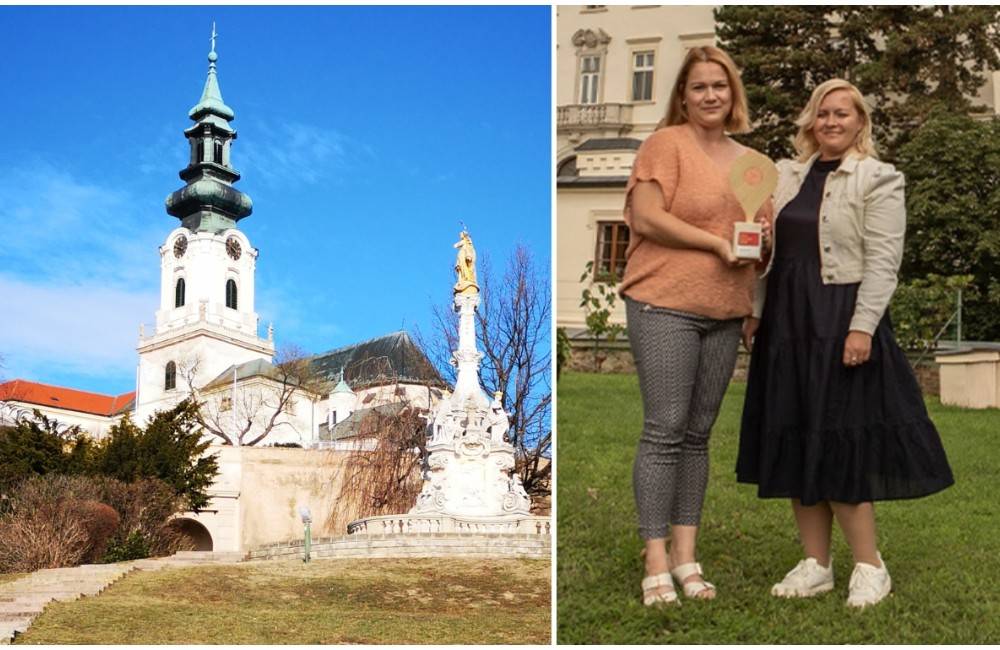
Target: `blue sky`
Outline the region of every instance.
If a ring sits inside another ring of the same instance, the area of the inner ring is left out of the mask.
[[[549,7],[0,7],[1,88],[0,121],[6,128],[0,163],[0,375],[110,393],[133,390],[139,323],[153,324],[159,289],[158,246],[179,221],[164,212],[164,197],[184,184],[177,175],[190,155],[182,131],[191,124],[186,112],[198,101],[206,77],[211,23],[217,21],[218,74],[223,97],[236,114],[233,165],[243,176],[236,186],[252,197],[255,212],[239,224],[260,251],[255,285],[262,332],[273,320],[277,339],[316,353],[400,329],[429,331],[431,304],[448,302],[460,219],[466,223],[479,250],[500,267],[516,242],[527,244],[544,270],[550,267],[551,150],[550,13]]]

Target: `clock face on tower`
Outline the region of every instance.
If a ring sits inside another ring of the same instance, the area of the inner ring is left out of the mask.
[[[188,242],[186,238],[182,235],[176,239],[174,244],[173,251],[175,258],[181,258],[185,254],[187,247]]]
[[[238,260],[241,256],[242,250],[239,241],[234,237],[229,237],[226,243],[226,250],[228,255],[234,260]]]

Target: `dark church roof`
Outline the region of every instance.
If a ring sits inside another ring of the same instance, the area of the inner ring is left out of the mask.
[[[315,372],[333,387],[338,383],[342,369],[346,382],[355,390],[374,385],[399,382],[428,384],[445,388],[447,384],[420,348],[415,344],[406,331],[398,331],[393,333],[356,344],[332,350],[312,357],[311,362]]]
[[[344,379],[353,390],[384,384],[402,383],[419,383],[442,388],[449,388],[447,384],[427,357],[412,340],[406,331],[399,331],[309,357],[312,368],[320,381],[326,384],[321,390],[328,393],[338,384],[342,369]],[[259,359],[236,365],[236,379],[241,380],[260,375],[278,380],[280,376],[272,363]],[[234,368],[230,366],[204,388],[209,389],[232,383]]]

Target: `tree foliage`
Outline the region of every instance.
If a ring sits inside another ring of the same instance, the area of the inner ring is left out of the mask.
[[[218,470],[216,457],[203,455],[210,442],[203,441],[196,417],[196,407],[186,399],[170,410],[155,412],[145,427],[136,426],[127,416],[111,428],[106,438],[96,443],[81,433],[77,426],[62,431],[57,423],[35,410],[34,418],[22,418],[15,427],[0,428],[0,492],[5,492],[32,476],[55,475],[93,475],[109,477],[128,483],[135,483],[145,479],[157,479],[165,483],[194,511],[208,504],[207,491]]]
[[[873,122],[883,157],[889,161],[936,107],[963,113],[982,109],[972,100],[987,81],[987,71],[1000,68],[1000,8],[993,6],[836,6],[724,6],[715,10],[719,41],[741,68],[755,130],[739,139],[777,159],[792,156],[791,138],[797,130],[793,123],[815,87],[831,77],[849,79],[869,98],[874,109]]]
[[[197,511],[209,503],[207,491],[218,471],[217,457],[203,455],[211,443],[203,438],[198,419],[198,407],[191,400],[184,400],[171,409],[156,412],[144,428],[137,426],[127,416],[111,428],[108,438],[99,445],[94,462],[94,472],[129,483],[145,478],[156,478],[171,486],[177,495],[184,497],[190,509]]]
[[[971,281],[963,298],[964,338],[972,340],[1000,340],[1000,180],[1000,120],[976,121],[964,115],[937,111],[900,151],[899,164],[907,179],[907,237],[901,275],[908,281],[932,276],[971,276]]]
[[[14,426],[0,427],[0,494],[5,493],[22,480],[35,475],[89,473],[94,451],[92,442],[76,427],[61,429],[56,421],[48,418],[36,409],[33,417],[20,419]]]

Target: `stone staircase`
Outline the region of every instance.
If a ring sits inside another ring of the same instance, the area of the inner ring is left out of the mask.
[[[0,645],[9,644],[17,634],[24,633],[50,602],[74,601],[84,596],[95,596],[134,570],[155,570],[211,564],[230,564],[245,560],[245,553],[205,552],[179,552],[173,556],[109,564],[89,565],[55,569],[42,569],[16,581],[0,584]]]
[[[404,534],[370,535],[350,535],[339,537],[314,539],[311,546],[311,558],[349,559],[356,558],[468,557],[493,558],[518,558],[551,559],[551,537],[546,535],[509,534],[408,533]],[[293,540],[263,546],[250,552],[249,560],[262,560],[302,558],[304,553],[304,540]]]

